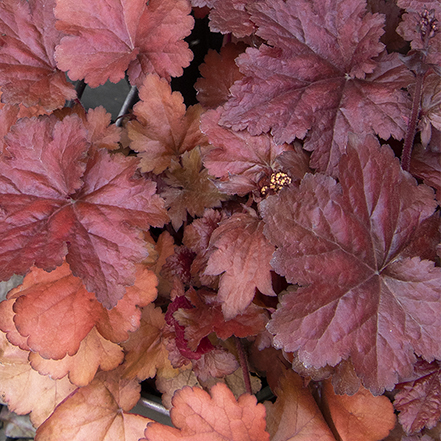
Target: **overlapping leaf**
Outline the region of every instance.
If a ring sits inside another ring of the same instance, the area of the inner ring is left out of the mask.
[[[58,21],[57,28],[70,35],[64,37],[56,50],[57,67],[68,72],[72,80],[84,79],[93,88],[109,80],[116,83],[123,78],[126,70],[132,85],[141,86],[146,74],[155,73],[170,80],[170,76],[180,76],[192,58],[192,54],[183,38],[190,34],[194,21],[190,14],[190,6],[186,0],[150,0],[147,5],[145,0],[128,1],[124,0],[98,0],[91,2],[84,0],[59,0],[55,12]]]
[[[321,174],[306,175],[298,191],[292,187],[283,189],[278,197],[271,197],[260,204],[266,225],[265,233],[272,243],[278,247],[272,262],[274,269],[292,283],[303,285],[297,292],[283,296],[282,301],[267,328],[275,334],[274,343],[289,352],[298,351],[300,361],[306,366],[321,367],[327,364],[334,366],[342,359],[350,356],[356,372],[367,387],[377,394],[397,383],[399,374],[403,377],[411,374],[415,360],[414,351],[427,359],[441,356],[441,323],[438,318],[441,311],[441,269],[414,256],[421,251],[414,247],[412,255],[401,256],[418,225],[432,214],[436,206],[432,190],[423,185],[417,186],[412,177],[402,171],[389,146],[380,147],[374,137],[367,137],[363,142],[353,137],[347,154],[341,159],[339,173],[340,185],[331,178]]]
[[[409,100],[400,89],[413,81],[412,76],[393,53],[375,60],[384,47],[378,40],[383,32],[383,17],[378,14],[365,13],[365,0],[334,0],[324,3],[320,0],[287,2],[281,0],[269,1],[261,0],[250,5],[251,18],[258,27],[256,34],[268,42],[258,49],[250,48],[236,60],[240,70],[246,76],[231,88],[232,97],[226,104],[219,123],[237,130],[247,129],[251,134],[255,135],[271,131],[277,143],[290,142],[297,138],[305,138],[305,148],[313,152],[311,165],[321,171],[332,173],[345,149],[348,131],[362,134],[376,133],[387,140],[391,135],[400,140],[404,135],[406,127],[402,117]]]
[[[141,441],[161,441],[165,440],[172,441],[179,440],[196,441],[200,440],[213,441],[221,441],[225,440],[236,441],[269,441],[269,436],[265,429],[265,407],[261,404],[257,404],[256,398],[247,394],[242,395],[237,401],[232,393],[225,384],[220,383],[212,387],[209,394],[198,387],[185,387],[175,394],[172,401],[174,407],[171,411],[172,422],[176,428],[165,426],[158,423],[149,424],[145,432],[145,437]]]
[[[204,274],[213,275],[221,274],[219,286],[218,298],[222,305],[222,310],[225,318],[229,320],[244,312],[253,300],[256,288],[264,295],[275,296],[272,286],[270,270],[271,270],[270,262],[274,249],[263,234],[264,223],[260,220],[255,212],[251,212],[244,214],[235,214],[221,223],[211,236],[210,243],[211,252]]]
[[[209,50],[203,62],[199,67],[202,77],[198,78],[194,86],[197,91],[197,100],[206,108],[214,108],[225,103],[228,97],[230,88],[233,83],[243,77],[235,63],[236,57],[245,50],[246,46],[243,44],[235,44],[229,43],[222,47],[219,53],[213,50]]]
[[[33,370],[28,361],[29,352],[12,345],[7,340],[5,334],[0,333],[1,344],[0,371],[0,393],[2,400],[8,404],[10,410],[22,415],[30,413],[31,420],[36,428],[45,421],[53,411],[55,407],[71,393],[77,388],[72,385],[66,377],[61,380],[55,380],[47,376],[44,376]]]
[[[138,268],[137,277],[134,286],[128,288],[125,296],[112,311],[107,311],[95,298],[94,294],[87,291],[79,278],[73,276],[68,265],[66,263],[49,273],[35,268],[24,280],[22,285],[9,293],[8,300],[0,304],[3,317],[0,327],[6,332],[10,341],[24,349],[32,349],[44,357],[60,360],[67,355],[72,356],[76,354],[83,340],[95,326],[103,337],[116,343],[128,339],[128,331],[135,331],[139,325],[141,312],[137,306],[144,306],[156,298],[156,276],[145,268]],[[13,303],[14,317],[10,313],[10,303]],[[85,369],[91,369],[93,365],[89,364]]]
[[[406,40],[411,42],[412,49],[423,50],[425,55],[425,61],[428,63],[441,65],[441,33],[439,30],[439,23],[441,20],[441,3],[437,0],[397,0],[398,6],[406,10],[401,22],[396,31]],[[430,21],[432,18],[438,22]],[[435,28],[431,27],[435,24]]]
[[[394,427],[396,422],[396,418],[392,404],[388,398],[384,396],[374,396],[367,390],[361,386],[358,392],[352,396],[335,394],[334,389],[330,381],[324,383],[323,397],[332,419],[333,424],[337,431],[342,441],[379,441],[385,438]]]
[[[140,396],[140,387],[137,381],[133,381],[121,379],[121,372],[117,370],[109,372],[103,372],[97,375],[93,382],[83,388],[79,388],[58,406],[50,417],[38,428],[36,440],[59,441],[78,441],[86,439],[97,441],[136,441],[141,437],[146,425],[153,420],[137,415],[128,413],[136,404]]]
[[[55,29],[55,18],[53,12],[56,0],[33,0],[29,1],[17,0],[5,0],[0,3],[0,84],[3,92],[2,101],[15,104],[22,103],[29,107],[39,105],[50,111],[63,106],[66,100],[73,99],[77,96],[73,86],[66,79],[64,73],[57,69],[54,57],[55,47],[59,42],[63,34]]]
[[[202,165],[201,153],[199,148],[196,148],[183,154],[181,160],[181,164],[174,161],[167,172],[164,181],[168,186],[160,194],[164,198],[173,227],[177,230],[187,218],[187,213],[194,217],[198,216],[202,216],[206,208],[220,207],[222,201],[228,198],[218,190],[210,179],[208,172]]]
[[[230,194],[244,195],[255,190],[259,195],[262,187],[261,181],[269,180],[273,172],[282,168],[279,162],[282,153],[293,158],[292,162],[297,164],[297,168],[291,167],[292,179],[301,179],[304,173],[308,171],[308,163],[309,159],[301,149],[296,150],[290,145],[286,144],[277,145],[272,136],[265,134],[258,136],[252,136],[246,131],[234,131],[218,125],[221,110],[209,110],[202,116],[201,129],[207,136],[209,141],[213,148],[204,149],[204,164],[211,175],[221,178],[215,183],[220,190]]]
[[[145,172],[152,171],[157,174],[163,172],[170,164],[172,160],[178,160],[181,154],[192,149],[198,145],[206,144],[205,136],[199,131],[199,122],[202,109],[199,105],[190,107],[186,110],[182,95],[178,92],[173,92],[168,82],[156,75],[148,75],[139,91],[141,101],[134,106],[134,112],[138,121],[128,122],[128,133],[131,140],[131,148],[139,153],[141,160],[141,170]]]
[[[399,421],[408,434],[418,432],[425,427],[429,429],[435,427],[441,416],[441,368],[440,363],[436,361],[429,363],[420,360],[415,367],[415,379],[407,382],[400,385],[400,390],[395,397],[394,406],[400,412],[399,417]]]
[[[1,158],[0,192],[1,196],[0,276],[4,281],[15,273],[23,274],[33,265],[49,270],[61,264],[65,254],[74,274],[82,278],[88,290],[95,293],[100,301],[108,308],[113,307],[125,292],[124,286],[134,283],[135,264],[148,254],[138,229],[148,229],[150,225],[160,226],[167,221],[162,199],[155,195],[155,184],[142,178],[133,178],[138,164],[137,159],[116,155],[112,156],[104,150],[97,150],[85,163],[85,156],[88,148],[87,135],[81,120],[75,116],[69,116],[60,121],[53,117],[20,120],[11,130],[6,139],[8,153]]]
[[[301,441],[306,440],[335,441],[333,436],[309,390],[303,386],[302,378],[293,372],[287,372],[281,377],[279,386],[275,391],[278,397],[276,403],[265,402],[265,406],[267,411],[267,420],[268,430],[271,436],[271,441]]]

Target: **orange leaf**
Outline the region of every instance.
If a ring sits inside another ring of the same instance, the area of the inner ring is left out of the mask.
[[[105,339],[94,327],[89,333],[81,342],[78,352],[72,356],[66,356],[60,360],[45,359],[35,352],[31,352],[29,356],[29,360],[33,368],[43,375],[49,375],[54,379],[60,379],[68,374],[70,382],[78,386],[85,386],[91,382],[99,368],[103,371],[108,371],[116,368],[123,360],[124,356],[122,347]]]
[[[140,387],[137,381],[122,380],[120,376],[122,372],[118,369],[110,372],[100,372],[89,385],[78,389],[67,399],[56,408],[54,412],[39,428],[35,440],[54,441],[78,441],[82,440],[97,441],[136,441],[141,437],[147,423],[153,420],[136,415],[126,413],[138,402],[140,394]]]
[[[172,92],[169,82],[155,74],[147,76],[139,90],[139,94],[141,101],[136,104],[133,109],[138,121],[128,123],[128,134],[132,141],[131,148],[136,151],[140,152],[141,164],[141,171],[146,172],[152,171],[158,175],[170,166],[172,159],[178,160],[181,154],[192,149],[198,145],[203,145],[207,143],[205,136],[199,131],[199,123],[202,110],[200,105],[191,106],[186,110],[182,95],[178,92]]]
[[[81,280],[73,275],[67,263],[48,273],[35,267],[25,278],[22,285],[11,291],[6,302],[0,303],[0,312],[5,313],[0,320],[0,329],[7,333],[8,340],[24,349],[38,352],[42,357],[60,360],[67,355],[72,356],[76,354],[82,341],[95,325],[100,334],[106,339],[116,343],[127,340],[129,336],[128,331],[134,331],[138,328],[141,315],[140,306],[146,305],[155,299],[157,279],[153,272],[138,264],[134,286],[126,288],[126,294],[111,311],[107,310],[96,299],[94,294],[87,291]],[[13,306],[14,316],[11,310],[11,302],[15,302]]]
[[[124,377],[132,379],[137,378],[142,381],[147,378],[151,378],[155,376],[158,369],[164,370],[168,373],[163,373],[166,377],[170,377],[174,376],[173,369],[168,358],[168,352],[162,337],[162,330],[165,324],[164,315],[160,308],[155,308],[152,303],[143,309],[141,324],[138,330],[130,335],[128,341],[122,344],[126,352],[125,361],[123,365],[124,369]]]
[[[302,378],[291,370],[281,377],[278,389],[275,391],[278,397],[275,403],[266,402],[268,431],[271,435],[271,441],[310,441],[314,440],[327,441],[335,441],[335,440],[308,388],[304,388]]]
[[[324,384],[324,399],[329,411],[335,427],[339,434],[342,441],[376,441],[384,439],[394,427],[396,422],[396,418],[392,404],[388,398],[384,396],[373,396],[370,391],[361,386],[358,392],[352,396],[344,395],[336,395],[329,379]]]
[[[21,415],[31,412],[30,416],[32,424],[37,428],[51,414],[56,406],[72,392],[76,388],[66,378],[59,380],[54,380],[49,377],[41,375],[32,369],[28,361],[29,352],[12,345],[8,342],[4,333],[0,333],[0,396],[2,400],[7,403],[10,410]]]
[[[210,395],[202,389],[195,387],[185,387],[176,393],[172,400],[173,408],[171,412],[171,419],[176,428],[172,428],[158,423],[149,424],[145,432],[145,438],[139,441],[172,441],[176,440],[197,441],[269,441],[269,436],[265,429],[265,407],[261,404],[257,404],[256,397],[244,393],[237,401],[232,393],[225,384],[219,383],[211,388]]]

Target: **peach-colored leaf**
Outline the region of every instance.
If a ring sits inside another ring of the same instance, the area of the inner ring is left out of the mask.
[[[278,397],[275,403],[265,402],[265,406],[267,410],[267,419],[268,431],[271,436],[271,441],[336,441],[331,431],[325,421],[309,389],[303,386],[303,382],[301,377],[292,371],[288,371],[281,377],[279,385],[275,392]]]
[[[102,372],[87,386],[79,388],[58,406],[50,417],[37,429],[36,441],[80,441],[84,440],[95,441],[136,441],[141,437],[147,423],[153,420],[136,415],[126,413],[136,405],[140,395],[140,387],[137,381],[121,380],[119,369],[111,372]]]
[[[69,381],[77,386],[85,386],[91,382],[99,368],[103,371],[113,370],[123,361],[124,357],[122,347],[105,339],[94,327],[89,333],[81,342],[78,352],[72,356],[67,355],[61,360],[44,359],[38,352],[31,352],[29,356],[30,365],[42,375],[48,375],[53,379],[60,379],[68,374]]]
[[[154,377],[158,369],[172,374],[167,376],[173,376],[172,368],[168,359],[168,352],[164,343],[162,334],[162,330],[165,325],[164,315],[160,308],[156,308],[151,304],[144,308],[142,313],[141,324],[138,330],[130,335],[129,339],[122,344],[126,352],[125,361],[123,365],[124,371],[123,375],[127,378],[137,378],[141,380]]]
[[[49,273],[35,267],[25,278],[22,285],[8,293],[8,300],[0,305],[0,309],[6,314],[0,321],[0,329],[7,333],[9,340],[23,349],[32,349],[45,358],[62,359],[66,354],[72,356],[77,353],[81,342],[95,325],[102,336],[106,339],[116,343],[127,340],[129,331],[135,331],[139,325],[141,314],[140,307],[148,304],[156,298],[156,276],[149,270],[141,265],[137,267],[137,277],[133,286],[127,288],[125,297],[109,312],[96,299],[93,293],[88,292],[79,278],[73,276],[68,264],[64,264]],[[13,309],[14,317],[10,310],[12,301],[14,301]]]
[[[352,396],[344,395],[336,395],[330,380],[326,380],[324,384],[324,391],[323,396],[328,408],[335,427],[342,441],[378,441],[384,439],[394,427],[396,422],[396,418],[392,404],[388,398],[384,396],[373,396],[370,391],[361,386],[358,392]]]
[[[261,404],[257,404],[256,398],[247,394],[243,395],[236,401],[233,394],[224,383],[219,383],[211,388],[210,394],[197,387],[191,388],[187,386],[176,393],[172,400],[173,408],[171,412],[171,419],[176,428],[172,428],[158,423],[149,424],[145,432],[145,438],[139,441],[173,441],[177,440],[196,441],[269,441],[269,436],[265,429],[265,407]]]
[[[0,396],[3,402],[7,403],[10,410],[20,415],[30,413],[30,417],[34,426],[37,427],[53,412],[54,408],[72,392],[77,388],[68,381],[67,377],[61,380],[54,380],[47,376],[40,375],[37,371],[33,370],[28,361],[29,352],[12,345],[7,340],[5,334],[0,333],[0,346],[1,350],[0,363]]]
[[[168,82],[157,75],[148,75],[144,81],[139,91],[140,101],[133,108],[138,121],[128,122],[128,133],[131,140],[131,148],[139,152],[141,171],[146,172],[152,171],[157,175],[170,166],[172,159],[178,160],[180,155],[198,145],[206,144],[205,137],[198,128],[202,109],[200,105],[192,106],[186,110],[182,95],[178,92],[173,92]]]

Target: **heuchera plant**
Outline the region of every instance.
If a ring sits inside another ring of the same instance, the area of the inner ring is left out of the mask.
[[[0,304],[0,398],[14,413],[29,414],[39,441],[169,440],[300,441],[435,441],[441,437],[441,259],[439,202],[441,190],[441,5],[440,0],[191,0],[0,0],[0,279],[24,274],[24,279]],[[196,83],[198,104],[186,107],[181,93],[171,90],[171,77],[180,77],[194,56],[184,39],[192,32],[195,16],[207,14],[211,30],[225,35],[221,51],[209,50]],[[81,84],[94,87],[127,78],[140,100],[114,123],[102,106],[86,111],[81,102]],[[130,412],[140,398],[140,383],[147,379],[161,392],[164,405],[170,409],[174,429]],[[275,396],[262,403],[254,396],[264,381]]]

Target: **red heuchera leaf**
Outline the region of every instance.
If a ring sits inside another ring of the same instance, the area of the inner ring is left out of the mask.
[[[194,252],[197,253],[195,258],[192,263],[191,270],[191,274],[195,283],[203,286],[216,288],[217,286],[218,276],[203,275],[208,261],[209,254],[208,251],[209,245],[209,241],[213,232],[218,226],[221,221],[225,219],[225,214],[220,211],[216,211],[212,209],[206,209],[202,218],[196,219],[184,229],[184,234],[183,243]]]
[[[441,33],[439,30],[439,24],[441,21],[441,5],[439,0],[398,0],[397,5],[402,8],[406,9],[406,13],[402,16],[402,21],[396,31],[406,40],[411,42],[412,49],[423,50],[425,57],[425,62],[431,64],[436,64],[441,65]],[[430,35],[432,23],[431,18],[438,20],[437,30],[428,41],[428,47],[426,47],[424,33]],[[424,20],[422,16],[426,10],[428,12],[430,25],[427,27],[424,26]]]
[[[113,150],[119,148],[119,143],[121,136],[121,128],[113,124],[111,126],[111,114],[106,111],[102,106],[96,107],[98,108],[88,110],[85,125],[87,129],[88,141],[90,142],[94,149],[105,148],[109,150]]]
[[[335,394],[334,389],[330,381],[328,380],[324,382],[323,394],[322,396],[332,419],[333,424],[339,435],[342,441],[376,441],[383,440],[395,426],[396,422],[396,418],[392,404],[387,396],[373,396],[370,391],[361,386],[358,392],[352,396]]]
[[[250,16],[245,7],[253,2],[250,0],[215,0],[212,5],[213,9],[211,10],[209,15],[210,21],[209,25],[212,32],[219,32],[223,34],[233,34],[235,37],[240,38],[250,35],[254,32],[255,28],[254,23],[250,20]]]
[[[215,108],[225,103],[229,95],[229,89],[235,81],[242,79],[243,75],[239,71],[238,67],[235,62],[236,57],[245,50],[246,46],[242,43],[235,44],[229,43],[220,49],[220,53],[210,49],[204,59],[204,63],[199,66],[199,70],[202,76],[196,82],[194,86],[197,91],[197,100],[206,108]]]
[[[146,256],[147,252],[138,229],[148,229],[150,225],[160,226],[167,221],[162,199],[155,194],[155,184],[142,178],[133,178],[138,164],[136,159],[118,155],[111,156],[104,150],[95,151],[86,164],[83,159],[88,147],[85,128],[77,116],[69,116],[60,121],[53,117],[20,120],[12,129],[6,139],[9,156],[4,155],[1,159],[0,194],[2,195],[0,229],[0,279],[9,279],[14,273],[23,274],[33,265],[49,270],[61,264],[65,254],[74,274],[82,278],[88,290],[95,293],[106,308],[112,308],[125,292],[124,285],[134,284],[134,263]]]
[[[153,171],[157,175],[170,166],[172,159],[178,160],[180,155],[198,145],[206,145],[206,139],[199,129],[200,116],[203,108],[199,105],[191,106],[186,110],[182,95],[178,92],[172,92],[170,85],[167,81],[156,75],[148,75],[144,81],[139,91],[140,101],[134,107],[134,113],[138,119],[127,124],[129,137],[132,141],[131,148],[139,153],[141,170],[145,172]]]
[[[225,321],[221,305],[216,298],[216,294],[206,289],[196,290],[190,288],[185,295],[190,299],[193,308],[179,308],[173,315],[179,324],[185,328],[185,338],[187,342],[187,346],[192,350],[196,350],[201,340],[213,332],[215,332],[218,338],[225,340],[234,335],[240,338],[251,336],[263,331],[268,320],[267,316],[263,309],[252,304],[248,306],[244,312],[231,320]]]
[[[404,136],[406,125],[403,118],[403,111],[409,104],[408,99],[400,89],[413,81],[413,77],[395,54],[385,55],[381,59],[373,60],[385,47],[378,41],[383,32],[383,17],[378,14],[365,13],[365,0],[333,0],[324,5],[322,0],[287,2],[280,0],[262,1],[248,6],[252,19],[258,27],[256,34],[266,40],[269,44],[262,44],[259,49],[250,48],[238,58],[237,63],[245,78],[231,87],[232,98],[225,104],[220,123],[236,130],[247,129],[254,135],[270,131],[274,135],[276,143],[291,142],[296,138],[303,138],[307,135],[304,146],[306,150],[313,151],[311,166],[325,172],[333,172],[346,146],[348,132],[365,133],[376,133],[386,140],[392,135],[399,140]]]
[[[420,117],[421,141],[424,148],[427,148],[431,141],[433,128],[441,130],[441,77],[436,73],[432,72],[425,76],[421,100]]]
[[[222,310],[225,318],[229,320],[244,312],[254,298],[256,287],[264,295],[275,296],[271,281],[271,267],[270,262],[274,249],[263,234],[264,224],[252,209],[248,213],[234,214],[229,218],[221,223],[211,236],[210,244],[211,254],[204,274],[217,275],[221,274],[218,295],[218,299],[222,304]]]
[[[157,423],[149,424],[145,432],[145,437],[139,441],[169,441],[180,440],[195,441],[199,440],[210,441],[228,440],[233,441],[269,441],[269,436],[265,429],[265,407],[261,404],[257,404],[256,397],[244,393],[237,401],[232,393],[225,384],[219,383],[211,388],[210,395],[202,389],[195,387],[191,388],[187,386],[176,393],[172,400],[173,407],[171,411],[171,418],[176,429]]]
[[[55,46],[59,43],[62,33],[55,29],[55,18],[53,12],[56,0],[3,0],[0,4],[0,82],[3,93],[1,101],[14,104],[23,104],[29,107],[39,105],[48,111],[64,106],[66,100],[74,99],[76,95],[73,85],[66,80],[65,74],[57,69],[54,57]]]
[[[28,361],[29,352],[21,350],[17,347],[10,344],[3,333],[0,333],[0,395],[3,401],[7,403],[10,410],[18,414],[22,415],[30,413],[31,421],[36,428],[45,421],[53,411],[55,407],[69,395],[76,388],[68,381],[67,377],[61,380],[55,380],[49,377],[41,375],[36,371],[32,369]]]
[[[441,153],[434,151],[430,148],[425,149],[420,145],[416,145],[412,151],[411,166],[410,170],[413,176],[420,178],[427,185],[433,187],[436,191],[437,199],[441,201]]]
[[[223,192],[242,196],[252,191],[256,191],[259,196],[262,186],[261,182],[269,180],[274,171],[278,171],[281,167],[278,163],[278,158],[283,152],[294,157],[298,165],[298,169],[291,168],[292,179],[301,179],[305,173],[309,170],[308,165],[309,159],[305,153],[300,150],[295,151],[292,145],[285,144],[277,145],[272,136],[265,134],[258,136],[252,136],[246,131],[234,131],[218,125],[221,110],[209,110],[202,116],[201,129],[207,136],[210,143],[214,148],[207,148],[203,161],[210,174],[221,179],[216,182],[217,187]]]
[[[98,0],[91,2],[84,0],[64,0],[58,2],[55,13],[58,19],[57,28],[70,35],[63,38],[56,50],[57,65],[61,70],[68,71],[72,80],[84,79],[93,88],[109,80],[116,83],[123,78],[127,69],[130,82],[134,85],[141,86],[146,74],[155,72],[169,80],[171,76],[180,76],[183,72],[182,68],[188,66],[192,58],[192,54],[183,38],[190,34],[195,20],[189,15],[191,8],[186,0],[150,0],[147,5],[145,0],[135,0],[128,2],[120,0]]]
[[[398,388],[401,389],[395,397],[394,404],[395,409],[399,411],[399,421],[408,434],[420,431],[425,427],[429,429],[435,427],[441,416],[441,367],[440,363],[436,361],[429,363],[421,360],[416,363],[415,368],[415,375],[417,378],[412,381],[400,384]]]
[[[282,190],[278,197],[271,197],[261,203],[262,214],[266,223],[265,234],[277,248],[272,263],[277,273],[286,276],[288,282],[305,285],[295,293],[283,295],[278,309],[267,327],[274,335],[274,343],[288,352],[298,351],[300,361],[307,366],[322,367],[326,364],[333,366],[343,359],[350,357],[358,376],[376,394],[393,387],[399,376],[406,377],[411,373],[416,353],[429,360],[441,357],[441,301],[441,268],[435,267],[433,262],[410,256],[402,256],[419,224],[432,214],[436,205],[432,190],[423,185],[417,186],[413,178],[401,170],[398,160],[388,146],[379,147],[378,141],[371,135],[361,142],[353,135],[346,155],[341,158],[338,184],[332,178],[319,174],[305,176],[299,189],[291,187]]]
[[[89,385],[78,389],[59,405],[54,412],[37,430],[36,440],[59,441],[78,441],[92,438],[97,441],[132,441],[140,438],[147,424],[154,420],[137,415],[126,413],[136,405],[140,395],[140,386],[137,381],[122,379],[120,369],[109,372],[100,372]]]
[[[207,337],[203,337],[195,349],[189,348],[188,343],[185,337],[185,327],[179,324],[179,322],[175,319],[173,314],[180,309],[192,309],[193,307],[189,300],[184,296],[179,296],[175,298],[173,302],[169,304],[165,318],[168,325],[173,328],[176,335],[176,345],[181,355],[187,358],[196,360],[200,359],[202,355],[213,350],[215,348]]]
[[[304,387],[302,378],[293,372],[287,371],[280,377],[280,381],[276,390],[277,399],[275,403],[265,402],[265,406],[267,411],[267,428],[271,437],[271,441],[301,441],[305,440],[336,441],[331,431],[325,421],[311,393],[308,388]]]
[[[169,256],[166,260],[166,262],[163,266],[161,272],[162,276],[173,280],[174,277],[178,277],[182,284],[188,286],[191,281],[191,266],[194,259],[196,255],[193,251],[188,248],[184,246],[175,247],[175,251],[173,255]]]
[[[199,147],[184,153],[181,157],[181,163],[173,161],[163,181],[169,186],[160,194],[164,198],[170,219],[175,230],[178,230],[182,224],[187,218],[187,212],[193,217],[202,216],[206,208],[219,207],[222,201],[227,199],[226,195],[221,194],[210,179],[208,172],[202,165],[201,153]]]

